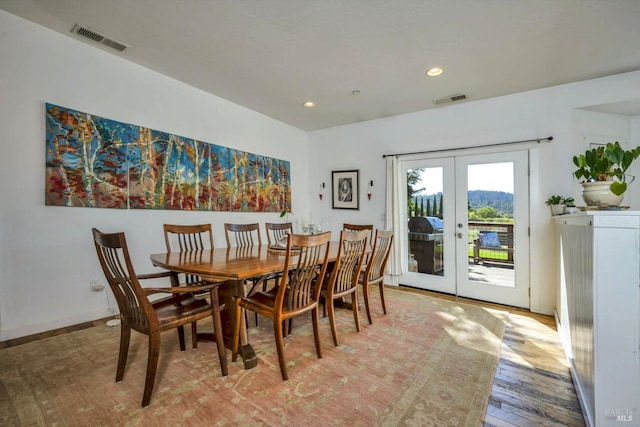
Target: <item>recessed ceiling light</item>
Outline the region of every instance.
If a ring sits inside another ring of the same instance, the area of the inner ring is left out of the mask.
[[[303,103],[303,106],[306,108],[312,108],[316,106],[315,102],[311,101],[307,101]]]
[[[443,69],[438,67],[434,67],[426,71],[426,75],[432,77],[438,76],[442,74],[443,73]]]

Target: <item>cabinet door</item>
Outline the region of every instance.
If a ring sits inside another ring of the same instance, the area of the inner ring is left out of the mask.
[[[640,265],[639,261],[640,241],[638,229],[605,227],[595,227],[593,244],[594,250],[594,314],[595,377],[595,419],[598,426],[620,425],[620,421],[631,421],[631,426],[640,424],[640,375],[638,350],[640,335],[639,329],[640,315],[639,305],[640,299]]]

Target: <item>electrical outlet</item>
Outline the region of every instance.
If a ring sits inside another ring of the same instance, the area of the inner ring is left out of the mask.
[[[99,279],[91,279],[90,282],[90,290],[94,292],[99,292],[103,290],[104,290],[104,285],[101,284]]]

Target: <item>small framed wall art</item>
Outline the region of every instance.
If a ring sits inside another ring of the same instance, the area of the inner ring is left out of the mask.
[[[359,170],[349,170],[347,171],[332,171],[332,209],[350,209],[359,210]]]

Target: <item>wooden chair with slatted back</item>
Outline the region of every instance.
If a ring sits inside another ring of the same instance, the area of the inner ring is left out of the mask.
[[[188,252],[197,251],[214,248],[212,228],[210,224],[183,225],[171,224],[164,224],[163,227],[167,252]],[[203,284],[208,282],[202,280],[201,276],[186,274],[184,283],[191,285]],[[197,326],[195,322],[191,325],[192,335],[192,348],[197,349]],[[179,335],[181,349],[184,350],[184,335]]]
[[[267,222],[265,225],[265,229],[267,236],[269,246],[276,244],[284,238],[289,234],[293,234],[293,226],[291,222],[281,223],[271,223]]]
[[[343,230],[348,231],[355,231],[368,230],[368,241],[371,246],[373,243],[373,228],[374,228],[372,224],[355,224],[343,223]],[[366,269],[368,262],[368,256],[363,263],[363,269]]]
[[[354,224],[344,223],[343,226],[343,230],[350,231],[356,231],[367,230],[369,231],[368,236],[368,240],[370,244],[372,244],[373,234],[373,225],[371,224]]]
[[[147,368],[142,403],[143,408],[149,405],[155,380],[160,348],[160,332],[176,328],[207,318],[212,318],[222,374],[226,376],[228,372],[223,339],[218,292],[219,283],[211,283],[195,286],[179,286],[175,273],[167,272],[152,274],[136,275],[130,257],[124,233],[103,233],[94,228],[92,232],[95,246],[101,266],[119,307],[121,319],[119,355],[115,382],[123,381],[132,329],[149,337]],[[143,288],[139,281],[143,279],[155,279],[163,277],[171,278],[171,287],[157,288]],[[210,291],[210,301],[193,298],[192,292]],[[148,297],[159,293],[171,294],[170,296],[152,301]]]
[[[283,330],[283,322],[311,311],[317,357],[322,358],[319,330],[319,301],[323,278],[325,277],[329,255],[331,232],[326,232],[321,234],[309,235],[289,234],[285,256],[284,271],[291,273],[284,274],[276,293],[260,292],[236,299],[236,315],[240,318],[243,309],[256,312],[270,318],[273,322],[275,339],[282,379],[287,381],[288,377],[284,353]],[[238,350],[240,330],[240,322],[237,322],[233,337],[233,352],[232,361],[236,359]]]
[[[288,234],[293,234],[293,224],[289,221],[284,223],[265,223],[265,229],[267,236],[269,246],[271,246],[286,240]],[[274,279],[275,287],[279,286],[280,279],[283,274],[279,273],[268,277],[268,280]],[[292,327],[293,325],[291,320],[287,328],[284,328],[285,336],[291,333]],[[263,291],[267,285],[266,281],[263,281]]]
[[[331,273],[325,282],[321,295],[324,300],[324,307],[328,309],[330,323],[334,344],[339,346],[337,332],[334,301],[349,296],[351,297],[351,306],[357,331],[360,332],[360,325],[358,305],[358,283],[367,248],[369,230],[362,230],[354,232],[345,231],[343,230],[340,235],[339,247],[336,261],[333,266]]]
[[[384,296],[384,273],[389,257],[393,241],[393,229],[388,230],[376,230],[372,252],[368,260],[368,263],[364,271],[360,276],[359,282],[363,285],[363,294],[369,323],[372,324],[372,320],[370,311],[369,296],[369,289],[370,285],[378,285],[379,289],[382,306],[384,315],[386,312],[386,306]]]
[[[235,247],[248,247],[262,244],[259,228],[259,223],[240,224],[226,223],[224,225],[227,247],[237,246]],[[258,277],[251,280],[247,283],[249,290],[247,294],[251,294],[261,287],[265,290],[267,283],[267,281],[275,277],[269,276]],[[258,316],[256,313],[255,318],[255,323],[258,324]],[[246,316],[245,319],[249,328],[248,319]]]
[[[261,245],[262,243],[259,228],[259,223],[244,224],[240,224],[224,223],[225,235],[227,243],[227,247],[237,246],[239,247]]]

